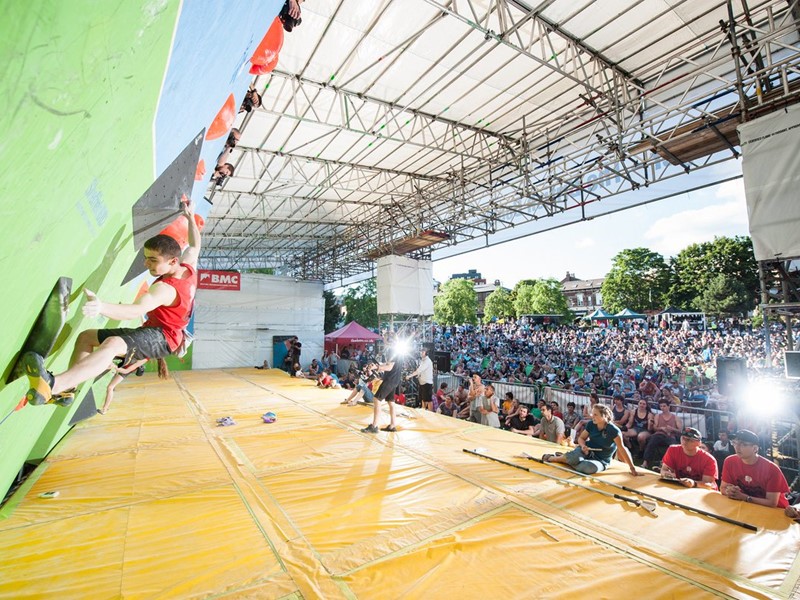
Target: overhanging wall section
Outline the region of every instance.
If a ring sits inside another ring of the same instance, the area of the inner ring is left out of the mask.
[[[199,369],[260,365],[265,358],[273,366],[272,337],[280,335],[297,335],[303,345],[301,362],[304,367],[315,357],[321,357],[323,348],[324,310],[323,287],[321,282],[297,281],[292,278],[242,273],[240,291],[198,290],[196,299],[193,367]]]

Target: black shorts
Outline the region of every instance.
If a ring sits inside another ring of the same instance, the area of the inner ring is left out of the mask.
[[[400,378],[394,379],[392,380],[385,380],[383,381],[375,394],[375,398],[379,400],[385,400],[389,402],[394,402],[395,393],[402,379]]]
[[[166,357],[172,353],[169,348],[162,330],[157,327],[143,327],[139,328],[98,329],[98,339],[100,343],[110,337],[119,337],[127,344],[127,350],[122,363],[128,365],[143,359],[156,359]]]
[[[430,403],[432,400],[432,395],[433,383],[429,383],[425,384],[419,384],[419,398],[421,402]]]

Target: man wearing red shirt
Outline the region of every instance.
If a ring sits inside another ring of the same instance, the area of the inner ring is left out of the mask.
[[[682,430],[679,445],[673,445],[668,448],[662,460],[661,473],[662,477],[678,479],[685,487],[705,487],[716,491],[717,487],[718,468],[716,461],[712,455],[699,448],[702,441],[700,432],[696,429],[691,427],[687,427]]]
[[[160,234],[146,241],[144,246],[145,266],[156,279],[147,292],[132,304],[104,303],[92,292],[85,290],[88,300],[82,310],[86,317],[103,316],[111,320],[127,321],[149,316],[143,326],[138,328],[94,329],[84,331],[78,336],[68,370],[55,376],[45,369],[43,357],[33,352],[23,354],[22,362],[30,382],[26,398],[29,403],[37,405],[53,403],[68,407],[74,399],[73,389],[81,383],[102,374],[115,357],[122,357],[125,365],[144,359],[162,359],[177,350],[184,340],[184,329],[189,321],[197,285],[197,263],[201,246],[200,233],[194,218],[193,205],[187,201],[183,205],[183,215],[188,219],[188,246],[183,254],[177,241],[169,236]],[[160,374],[166,376],[165,366],[162,360]]]
[[[748,430],[740,430],[736,434],[733,442],[736,454],[726,458],[723,464],[720,490],[723,494],[732,499],[770,507],[787,508],[789,504],[785,495],[789,490],[788,484],[779,467],[765,458],[758,455],[760,441],[756,434]]]

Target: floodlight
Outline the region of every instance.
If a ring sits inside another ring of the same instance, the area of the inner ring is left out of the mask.
[[[404,338],[398,337],[394,344],[394,352],[396,356],[400,357],[409,355],[411,352],[412,346],[410,338]]]
[[[749,415],[765,417],[772,417],[781,414],[786,405],[786,393],[778,382],[764,379],[765,380],[755,380],[748,383],[745,388],[743,397],[745,401],[743,407],[744,412]]]

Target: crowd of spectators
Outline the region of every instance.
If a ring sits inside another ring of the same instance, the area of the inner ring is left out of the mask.
[[[716,375],[716,359],[720,357],[743,357],[749,369],[765,370],[780,367],[785,344],[783,331],[773,331],[771,340],[774,359],[767,361],[763,333],[740,328],[720,328],[709,330],[647,328],[635,322],[627,327],[591,328],[567,326],[548,328],[516,322],[480,326],[437,327],[434,334],[437,350],[449,352],[454,373],[461,375],[476,373],[489,381],[528,384],[543,384],[552,387],[611,396],[618,392],[628,399],[637,391],[648,400],[656,401],[665,396],[675,403],[706,394],[713,386]]]

